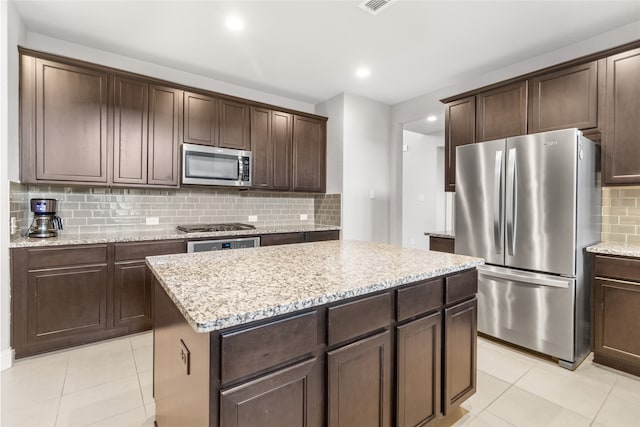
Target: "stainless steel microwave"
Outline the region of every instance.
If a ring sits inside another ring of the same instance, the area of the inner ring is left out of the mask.
[[[182,184],[192,184],[239,187],[250,187],[252,182],[252,175],[251,171],[252,165],[252,152],[184,143],[182,147]]]

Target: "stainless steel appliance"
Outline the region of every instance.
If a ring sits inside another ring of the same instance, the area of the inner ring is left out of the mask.
[[[199,252],[221,250],[237,249],[259,247],[260,245],[260,237],[244,237],[242,238],[232,239],[210,240],[188,241],[187,244],[187,252],[191,253],[195,252]]]
[[[223,223],[219,224],[192,224],[178,225],[177,228],[178,230],[189,233],[204,232],[234,231],[245,230],[250,230],[255,229],[255,226],[247,224],[239,223]]]
[[[182,184],[192,184],[239,187],[251,187],[252,152],[184,143],[182,147]]]
[[[26,234],[30,237],[41,238],[55,237],[58,235],[58,231],[63,229],[62,219],[58,216],[56,216],[57,203],[57,199],[39,199],[35,198],[30,200],[30,208],[34,215],[32,222]]]
[[[457,147],[456,184],[455,253],[486,258],[486,265],[478,269],[478,330],[483,333],[557,358],[561,366],[574,370],[589,352],[590,328],[590,264],[584,248],[600,240],[601,195],[598,170],[599,148],[575,129],[569,129],[498,140]]]

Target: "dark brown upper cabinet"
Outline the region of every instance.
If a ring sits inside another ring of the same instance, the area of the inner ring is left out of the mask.
[[[220,123],[219,140],[218,145],[221,147],[242,150],[251,150],[250,129],[250,106],[244,103],[225,99],[220,99]]]
[[[173,186],[179,186],[179,118],[182,106],[183,91],[174,88],[154,85],[150,85],[149,130],[148,153],[148,178],[147,183],[152,185]]]
[[[475,96],[471,96],[466,98],[450,102],[445,105],[445,191],[455,191],[456,147],[474,143],[476,138],[475,129],[476,105]]]
[[[119,184],[147,184],[147,177],[148,141],[147,137],[148,125],[148,85],[145,81],[116,77],[113,80],[113,124],[113,182]]]
[[[259,107],[251,107],[251,142],[253,158],[253,168],[252,187],[257,188],[275,190],[289,190],[291,186],[292,115],[290,114]]]
[[[527,133],[527,81],[521,81],[491,90],[483,92],[477,95],[477,110],[476,114],[477,138],[477,142],[486,141],[514,136],[522,135]]]
[[[219,122],[218,112],[219,108],[219,99],[205,95],[189,92],[184,92],[184,110],[183,133],[183,142],[213,146],[218,145]]]
[[[107,136],[108,76],[105,72],[73,66],[37,58],[22,56],[21,61],[21,154],[22,158],[21,171],[21,179],[23,183],[49,182],[82,183],[107,183],[107,160],[108,140]]]
[[[588,63],[575,66],[537,77],[530,80],[529,117],[529,133],[533,133],[570,128],[587,129],[596,128],[598,124],[598,62],[594,61]]]
[[[292,179],[292,189],[295,191],[308,192],[325,192],[326,184],[326,122],[323,120],[297,115],[293,115],[293,155],[292,166],[293,170]]]
[[[603,152],[603,180],[605,185],[640,185],[640,110],[640,49],[634,49],[607,58],[604,130],[602,138]]]

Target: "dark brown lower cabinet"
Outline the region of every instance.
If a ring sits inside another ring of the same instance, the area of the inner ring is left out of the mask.
[[[444,322],[444,380],[443,407],[445,416],[455,407],[475,393],[476,387],[477,339],[477,298],[472,299],[449,308],[445,309]]]
[[[322,427],[322,396],[322,365],[315,356],[313,359],[282,369],[244,384],[220,392],[220,427],[253,427],[257,425],[264,427]],[[260,420],[258,425],[255,420]]]
[[[18,358],[151,329],[153,325],[152,312],[152,277],[146,267],[144,257],[149,256],[185,252],[185,244],[183,240],[144,242],[11,249],[12,277],[12,345]]]
[[[429,239],[430,250],[443,252],[450,253],[455,253],[455,240],[452,238],[437,237],[431,236]]]
[[[209,333],[195,333],[163,289],[154,279],[154,390],[157,426],[202,425],[213,427],[319,427],[380,427],[431,426],[474,393],[476,385],[476,270],[472,269],[401,286],[395,289],[355,297]]]
[[[596,256],[596,276],[593,282],[593,318],[594,336],[593,349],[595,362],[640,376],[640,318],[640,259],[605,256]]]
[[[328,406],[328,427],[370,426],[389,427],[391,415],[390,396],[390,335],[388,331],[362,340],[327,353],[328,374],[327,386]]]
[[[397,427],[431,426],[437,422],[441,411],[441,341],[442,315],[438,312],[429,316],[412,321],[396,328],[397,366],[397,392],[396,403]]]
[[[313,242],[333,240],[339,240],[340,236],[340,230],[325,230],[327,231],[304,232],[283,233],[269,234],[261,235],[261,239],[260,246],[269,246],[287,244],[294,244],[308,242]]]

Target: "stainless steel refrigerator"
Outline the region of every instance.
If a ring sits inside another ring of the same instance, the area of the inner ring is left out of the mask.
[[[556,358],[562,367],[573,369],[589,354],[590,328],[590,267],[585,248],[600,240],[601,197],[598,168],[600,148],[575,128],[503,139],[458,147],[456,155],[455,238],[455,253],[485,258],[486,264],[478,270],[478,330],[483,333]]]

